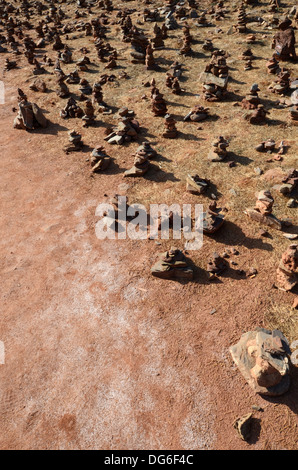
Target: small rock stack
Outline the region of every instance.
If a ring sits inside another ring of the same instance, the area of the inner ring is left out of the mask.
[[[153,50],[151,44],[149,43],[146,49],[145,64],[147,70],[152,70],[156,69],[156,66],[153,54]]]
[[[170,114],[166,114],[165,117],[165,126],[166,128],[162,135],[165,138],[173,139],[177,137],[178,133],[176,126],[176,121]]]
[[[209,153],[208,156],[208,160],[212,161],[213,162],[218,162],[222,161],[226,158],[227,154],[227,149],[229,145],[228,141],[222,136],[219,136],[212,144],[212,148]]]
[[[163,33],[161,28],[155,23],[153,31],[154,33],[154,37],[151,41],[152,45],[154,49],[162,49],[164,46]]]
[[[258,85],[259,84],[253,84],[249,92],[243,100],[242,100],[241,104],[242,108],[251,110],[253,109],[257,109],[257,108],[260,103],[260,99],[258,95],[258,91],[260,91]]]
[[[289,291],[293,289],[298,283],[298,244],[291,244],[288,248],[283,254],[278,267],[277,272],[277,279],[276,286],[281,290],[285,291]]]
[[[91,164],[92,172],[95,173],[103,171],[108,168],[108,167],[110,163],[111,159],[106,153],[103,146],[98,146],[93,149],[93,150],[91,154],[90,162]]]
[[[160,259],[152,266],[151,271],[152,275],[159,278],[166,279],[180,279],[193,280],[193,271],[192,267],[188,265],[185,255],[179,250],[175,248],[170,248],[172,249],[164,253],[159,256]]]
[[[247,22],[246,11],[244,5],[242,4],[239,9],[238,19],[238,23],[235,26],[236,31],[240,33],[247,33]]]
[[[278,79],[268,87],[273,93],[282,94],[286,93],[289,90],[290,86],[290,72],[287,70],[282,70],[278,75]]]
[[[279,63],[275,57],[272,57],[271,59],[267,61],[266,65],[267,69],[267,72],[270,74],[275,74],[279,73],[280,70]]]
[[[162,94],[161,94],[157,88],[155,88],[152,95],[152,110],[155,116],[165,116],[167,113],[167,106]]]

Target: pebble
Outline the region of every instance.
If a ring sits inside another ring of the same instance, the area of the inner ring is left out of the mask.
[[[247,275],[250,276],[255,276],[258,272],[256,268],[251,267],[247,272]]]
[[[295,199],[291,198],[287,203],[287,207],[290,208],[294,208],[296,206],[296,202]]]
[[[298,238],[298,234],[283,233],[283,236],[288,239],[293,240],[297,239]]]
[[[256,411],[260,411],[262,412],[265,410],[263,408],[257,405],[252,405],[252,409]]]

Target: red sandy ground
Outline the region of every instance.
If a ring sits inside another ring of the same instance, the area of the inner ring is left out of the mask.
[[[155,259],[156,247],[154,241],[99,241],[94,234],[95,208],[103,199],[103,195],[123,182],[121,175],[100,176],[100,186],[83,171],[86,165],[81,155],[69,156],[60,151],[59,137],[38,132],[30,134],[12,129],[12,106],[15,102],[16,90],[8,87],[7,103],[1,107],[1,296],[3,300],[1,318],[1,340],[5,342],[6,362],[0,368],[1,392],[0,400],[1,428],[0,447],[4,449],[228,449],[297,448],[297,374],[294,374],[291,392],[275,402],[254,395],[232,362],[228,349],[246,331],[260,324],[263,310],[262,297],[272,282],[266,272],[248,282],[226,278],[222,284],[209,285],[204,281],[186,285],[154,279],[150,274],[150,266]],[[240,440],[232,425],[237,417],[249,412],[255,403],[265,409],[255,414],[255,442],[248,444]],[[213,307],[218,311],[210,316]]]
[[[104,198],[104,194],[125,193],[122,174],[108,173],[91,179],[87,153],[66,155],[61,149],[66,142],[66,131],[54,125],[45,130],[29,133],[12,128],[18,83],[6,78],[6,103],[0,107],[1,139],[1,231],[0,248],[2,309],[0,322],[1,340],[5,345],[5,364],[0,366],[0,449],[297,449],[298,377],[294,367],[290,392],[277,400],[261,398],[251,390],[233,363],[228,348],[240,339],[241,334],[264,324],[264,316],[269,307],[276,262],[264,249],[268,242],[256,238],[254,225],[243,223],[241,231],[226,230],[225,236],[211,240],[205,237],[201,266],[206,266],[207,255],[228,245],[239,249],[240,256],[231,257],[242,270],[257,264],[259,273],[255,279],[244,279],[231,275],[222,278],[222,283],[209,284],[203,270],[199,268],[194,283],[185,284],[154,279],[149,270],[161,248],[153,241],[99,241],[95,235],[95,208]],[[252,405],[259,405],[264,411],[255,413],[252,438],[249,443],[242,441],[233,427],[234,419],[250,412]],[[285,304],[290,302],[288,295],[274,290],[274,300]],[[103,129],[98,129],[98,139],[88,144],[96,144],[103,136]],[[129,151],[125,148],[118,151],[123,155]],[[217,313],[209,314],[214,307]]]

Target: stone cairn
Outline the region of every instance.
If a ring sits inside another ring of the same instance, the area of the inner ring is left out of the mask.
[[[172,86],[172,93],[178,95],[180,95],[182,92],[182,90],[180,86],[179,81],[177,77],[175,77],[174,79],[173,77]]]
[[[157,9],[151,10],[148,8],[144,8],[143,13],[143,21],[146,22],[151,22],[158,21],[159,17],[158,11]]]
[[[293,289],[298,283],[298,244],[291,244],[288,248],[283,254],[277,269],[277,277],[276,286],[281,290],[285,291],[289,291]]]
[[[145,64],[147,70],[154,70],[156,69],[156,65],[153,54],[153,50],[151,44],[149,43],[146,49]]]
[[[84,114],[83,110],[78,106],[76,101],[75,99],[71,97],[68,101],[66,105],[60,113],[60,115],[63,119],[72,118],[81,118]]]
[[[207,38],[204,42],[202,46],[202,49],[206,51],[210,51],[213,52],[214,50],[214,46],[212,42],[212,40]]]
[[[121,116],[118,125],[103,139],[110,144],[114,144],[121,145],[127,142],[137,139],[140,129],[139,122],[130,115],[128,109],[126,113]]]
[[[84,114],[82,117],[83,122],[84,120],[83,127],[88,127],[92,125],[94,125],[95,121],[94,108],[92,104],[92,102],[89,98],[89,100],[86,100],[85,105]]]
[[[65,81],[68,84],[79,84],[81,80],[77,70],[75,69],[74,71],[69,73]]]
[[[41,79],[40,78],[36,78],[29,86],[30,90],[32,90],[36,92],[40,92],[45,93],[48,91],[46,83]]]
[[[81,58],[76,62],[76,65],[79,71],[87,72],[89,71],[88,66],[90,63],[90,59],[86,56],[85,56]]]
[[[174,77],[172,78],[176,78],[180,79],[182,75],[182,66],[178,61],[174,61],[170,68],[169,73]]]
[[[271,191],[263,190],[256,194],[257,200],[254,209],[247,209],[244,211],[247,216],[253,220],[257,221],[261,224],[267,225],[278,230],[282,230],[282,225],[281,221],[276,218],[272,213],[273,206],[274,200],[270,192]]]
[[[173,82],[174,78],[173,74],[172,76],[168,71],[166,74],[166,81],[165,85],[169,88],[171,89],[172,87]]]
[[[212,147],[208,155],[208,160],[212,161],[213,162],[218,162],[222,161],[226,158],[227,154],[227,149],[229,145],[228,141],[222,136],[220,136],[212,143]]]
[[[268,74],[278,74],[280,71],[279,63],[275,57],[272,57],[272,58],[268,60],[266,64]]]
[[[102,87],[100,83],[97,82],[93,84],[92,91],[92,96],[93,104],[97,104],[101,105],[103,102],[103,96]]]
[[[66,146],[64,148],[65,153],[76,152],[81,151],[83,146],[82,138],[81,134],[80,134],[74,130],[70,130],[68,134],[69,134],[69,144]]]
[[[93,173],[97,173],[103,171],[108,168],[109,164],[110,164],[111,158],[107,155],[105,150],[103,146],[98,146],[93,149],[93,150],[90,157],[91,170]]]
[[[259,104],[256,109],[254,109],[251,113],[247,113],[244,117],[250,124],[257,125],[266,122],[267,118],[267,114],[271,114],[266,110],[263,105]]]
[[[59,59],[65,64],[70,64],[72,61],[72,53],[67,45],[65,45],[63,51],[59,53]]]
[[[195,105],[189,113],[185,116],[184,121],[186,121],[190,120],[194,122],[200,122],[208,118],[209,114],[209,109],[199,105]]]
[[[92,88],[88,80],[83,78],[83,79],[80,80],[80,83],[79,90],[81,94],[79,99],[81,100],[79,101],[84,101],[88,100],[88,95],[91,95],[92,93]]]
[[[298,105],[295,105],[291,107],[289,113],[290,120],[293,122],[291,123],[297,125],[298,123]]]
[[[148,157],[146,153],[146,152],[141,151],[141,152],[136,151],[138,152],[134,155],[134,163],[131,169],[128,170],[124,172],[124,176],[127,177],[135,177],[142,176],[148,171],[150,166],[150,162],[148,161]]]
[[[297,188],[298,188],[298,169],[291,168],[282,178],[281,180],[281,184],[277,184],[272,188],[276,190],[280,193],[284,195],[288,195]]]
[[[27,131],[31,131],[35,129],[42,128],[46,128],[48,125],[48,121],[45,117],[43,113],[36,103],[32,103],[27,100],[27,96],[21,91],[23,90],[18,89],[18,102],[19,110],[17,115],[14,120],[13,127],[17,129],[23,129]]]
[[[183,29],[183,35],[184,33],[183,41],[183,45],[181,49],[180,50],[180,54],[186,56],[191,54],[192,52],[191,45],[192,37],[190,33],[190,26],[189,28],[188,24],[184,24]]]
[[[245,41],[248,44],[254,44],[256,41],[256,35],[254,34],[250,34],[246,36]]]
[[[155,116],[165,116],[167,113],[167,106],[162,94],[161,94],[157,88],[154,88],[152,95],[152,111]]]
[[[159,255],[159,260],[152,266],[151,271],[152,275],[159,278],[166,279],[180,279],[193,280],[193,269],[189,265],[185,256],[181,251],[173,247],[168,251]]]
[[[238,343],[230,348],[230,352],[235,363],[243,376],[251,388],[258,394],[268,396],[279,396],[285,393],[290,387],[290,380],[289,357],[291,353],[288,342],[281,332],[277,330],[270,331],[258,327],[255,331],[249,332],[242,335]]]
[[[70,94],[70,92],[65,82],[66,76],[60,74],[60,75],[57,80],[57,84],[58,88],[56,91],[57,95],[61,98],[68,98]]]
[[[259,152],[265,152],[272,153],[275,149],[276,143],[273,139],[269,139],[267,140],[262,142],[254,148]]]
[[[200,176],[196,174],[194,175],[187,175],[186,182],[186,189],[189,193],[193,194],[198,195],[205,193],[209,186],[209,182],[207,179],[199,177]]]
[[[164,48],[164,44],[163,35],[162,29],[155,23],[153,31],[154,32],[154,36],[151,42],[154,49],[160,49]]]
[[[165,130],[162,135],[165,138],[173,139],[177,137],[178,133],[176,126],[176,121],[170,114],[166,114],[165,117]]]
[[[241,103],[241,107],[245,109],[250,109],[248,110],[256,109],[260,103],[260,99],[258,95],[258,91],[260,91],[258,85],[259,84],[253,84],[249,92],[242,101]]]
[[[197,19],[197,26],[202,27],[209,27],[210,25],[206,17],[206,12],[201,12],[203,13],[200,13]]]
[[[214,202],[209,205],[207,210],[203,215],[203,233],[209,235],[210,235],[216,232],[221,228],[224,223],[224,218],[223,214],[219,213],[222,211],[217,207],[217,204],[215,200]]]
[[[287,70],[282,70],[278,73],[277,77],[279,77],[274,82],[270,84],[268,88],[271,92],[279,94],[284,94],[289,90],[290,86],[290,72]]]
[[[16,61],[11,61],[7,58],[5,59],[4,70],[7,71],[17,68],[17,64]]]
[[[137,63],[145,64],[146,50],[146,49],[148,45],[148,40],[145,35],[138,30],[134,25],[131,30],[131,39],[130,39],[132,50],[130,54],[132,58],[132,63],[134,63],[139,64]]]
[[[45,74],[46,72],[46,71],[41,65],[36,58],[35,58],[33,62],[34,68],[32,71],[33,75],[38,75]]]
[[[60,37],[58,33],[57,32],[54,38],[54,42],[52,48],[54,49],[52,50],[59,51],[65,47],[65,46],[62,42]]]
[[[111,54],[108,59],[108,63],[106,64],[104,68],[107,69],[113,69],[117,68],[116,55],[118,54],[114,53],[116,54]]]
[[[228,75],[219,77],[213,73],[214,70],[218,73],[222,74],[222,70],[217,66],[215,69],[213,63],[206,66],[205,70],[200,76],[200,80],[203,85],[203,97],[206,101],[213,102],[219,101],[223,99],[227,92]],[[226,72],[226,69],[223,70]]]
[[[235,24],[235,28],[238,33],[247,33],[247,22],[246,11],[244,5],[242,4],[239,9],[237,24],[236,26]]]
[[[223,51],[214,51],[212,55],[211,61],[209,65],[206,66],[205,72],[210,73],[211,73],[217,77],[224,78],[228,77],[229,69],[229,68],[226,62],[226,58],[224,56],[225,52]]]
[[[252,62],[254,58],[254,56],[251,49],[249,48],[244,51],[243,52],[240,58],[245,62],[244,70],[247,71],[252,69]]]
[[[207,264],[207,271],[209,274],[209,280],[214,280],[219,276],[227,269],[228,265],[227,261],[223,258],[217,253],[215,252],[210,258]]]

